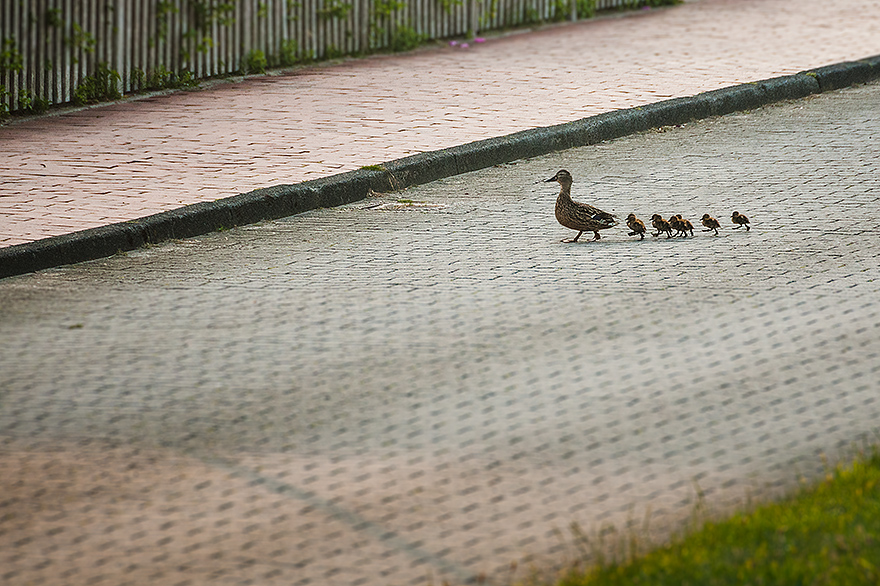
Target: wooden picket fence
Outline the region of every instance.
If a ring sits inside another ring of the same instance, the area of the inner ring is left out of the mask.
[[[380,50],[405,50],[419,41],[475,35],[481,30],[492,30],[589,15],[595,10],[643,4],[645,0],[1,0],[0,5],[0,112],[43,109],[51,104],[90,101],[122,93],[183,85],[203,78],[239,72],[256,72],[268,66],[280,66]]]

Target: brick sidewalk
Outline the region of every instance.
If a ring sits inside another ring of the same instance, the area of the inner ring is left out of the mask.
[[[479,575],[500,586],[548,574],[580,556],[573,523],[594,539],[609,523],[622,530],[649,517],[656,541],[693,514],[697,486],[713,513],[778,494],[824,474],[823,453],[833,461],[862,441],[875,441],[880,412],[880,303],[879,176],[880,81],[751,111],[648,132],[458,176],[352,204],[141,249],[101,260],[0,280],[0,579],[4,586],[108,584],[415,586],[473,583]],[[556,186],[539,182],[563,167],[575,174],[574,197],[621,214],[681,213],[693,220],[710,211],[723,222],[719,237],[697,231],[693,238],[636,240],[618,226],[596,243],[561,244],[571,234],[552,217]],[[752,231],[734,230],[729,218],[733,208],[752,216]]]
[[[5,158],[0,168],[0,247],[135,218],[197,202],[210,201],[260,187],[305,180],[532,127],[556,124],[619,108],[630,107],[880,53],[880,4],[865,0],[800,0],[702,0],[669,9],[645,11],[496,38],[465,51],[444,47],[403,55],[376,57],[231,83],[210,84],[208,89],[147,98],[11,124],[0,129]]]

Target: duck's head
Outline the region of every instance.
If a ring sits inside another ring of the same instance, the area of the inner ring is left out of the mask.
[[[652,221],[662,220],[663,219],[661,215],[657,214],[653,214],[651,220],[652,218]]]
[[[635,220],[636,218],[636,217],[634,213],[630,213],[627,217],[627,221]]]
[[[703,220],[707,220],[711,219],[711,216],[707,213],[705,213],[702,217],[701,219]]]
[[[563,185],[570,185],[573,183],[573,179],[570,173],[566,170],[562,169],[557,172],[554,176],[549,179],[545,180],[545,182],[557,182]]]
[[[738,217],[740,215],[738,211],[734,211],[731,217]]]

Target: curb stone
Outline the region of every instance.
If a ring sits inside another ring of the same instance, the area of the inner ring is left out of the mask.
[[[609,112],[564,124],[527,130],[436,151],[422,153],[388,162],[378,168],[364,168],[301,183],[263,188],[211,202],[198,203],[137,219],[7,247],[0,249],[0,278],[101,258],[168,240],[193,237],[219,230],[290,216],[321,207],[332,207],[364,199],[370,191],[389,192],[516,160],[540,156],[551,152],[595,144],[658,127],[683,124],[692,121],[760,107],[778,101],[795,99],[871,81],[880,78],[880,55],[856,61],[839,63],[791,75],[767,79],[637,107]]]

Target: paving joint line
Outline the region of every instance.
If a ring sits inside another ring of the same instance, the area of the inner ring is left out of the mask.
[[[440,150],[417,154],[378,165],[300,183],[264,188],[210,202],[198,203],[141,218],[11,246],[0,249],[0,279],[55,267],[102,258],[169,240],[194,237],[221,230],[294,215],[318,208],[334,207],[362,200],[371,192],[391,192],[496,165],[598,143],[665,126],[671,126],[757,108],[781,101],[797,99],[880,79],[880,55],[859,60],[843,62],[794,74],[757,81],[626,109],[617,110],[558,125],[536,128]]]
[[[367,519],[352,511],[334,504],[310,491],[295,486],[289,483],[276,480],[260,474],[254,470],[226,458],[213,455],[199,458],[207,464],[223,468],[250,480],[253,485],[258,485],[278,495],[292,497],[319,510],[334,519],[348,525],[351,529],[369,536],[400,553],[407,555],[415,562],[427,563],[447,576],[453,576],[462,584],[472,584],[479,581],[479,577],[463,567],[433,553],[399,536],[397,532]]]

